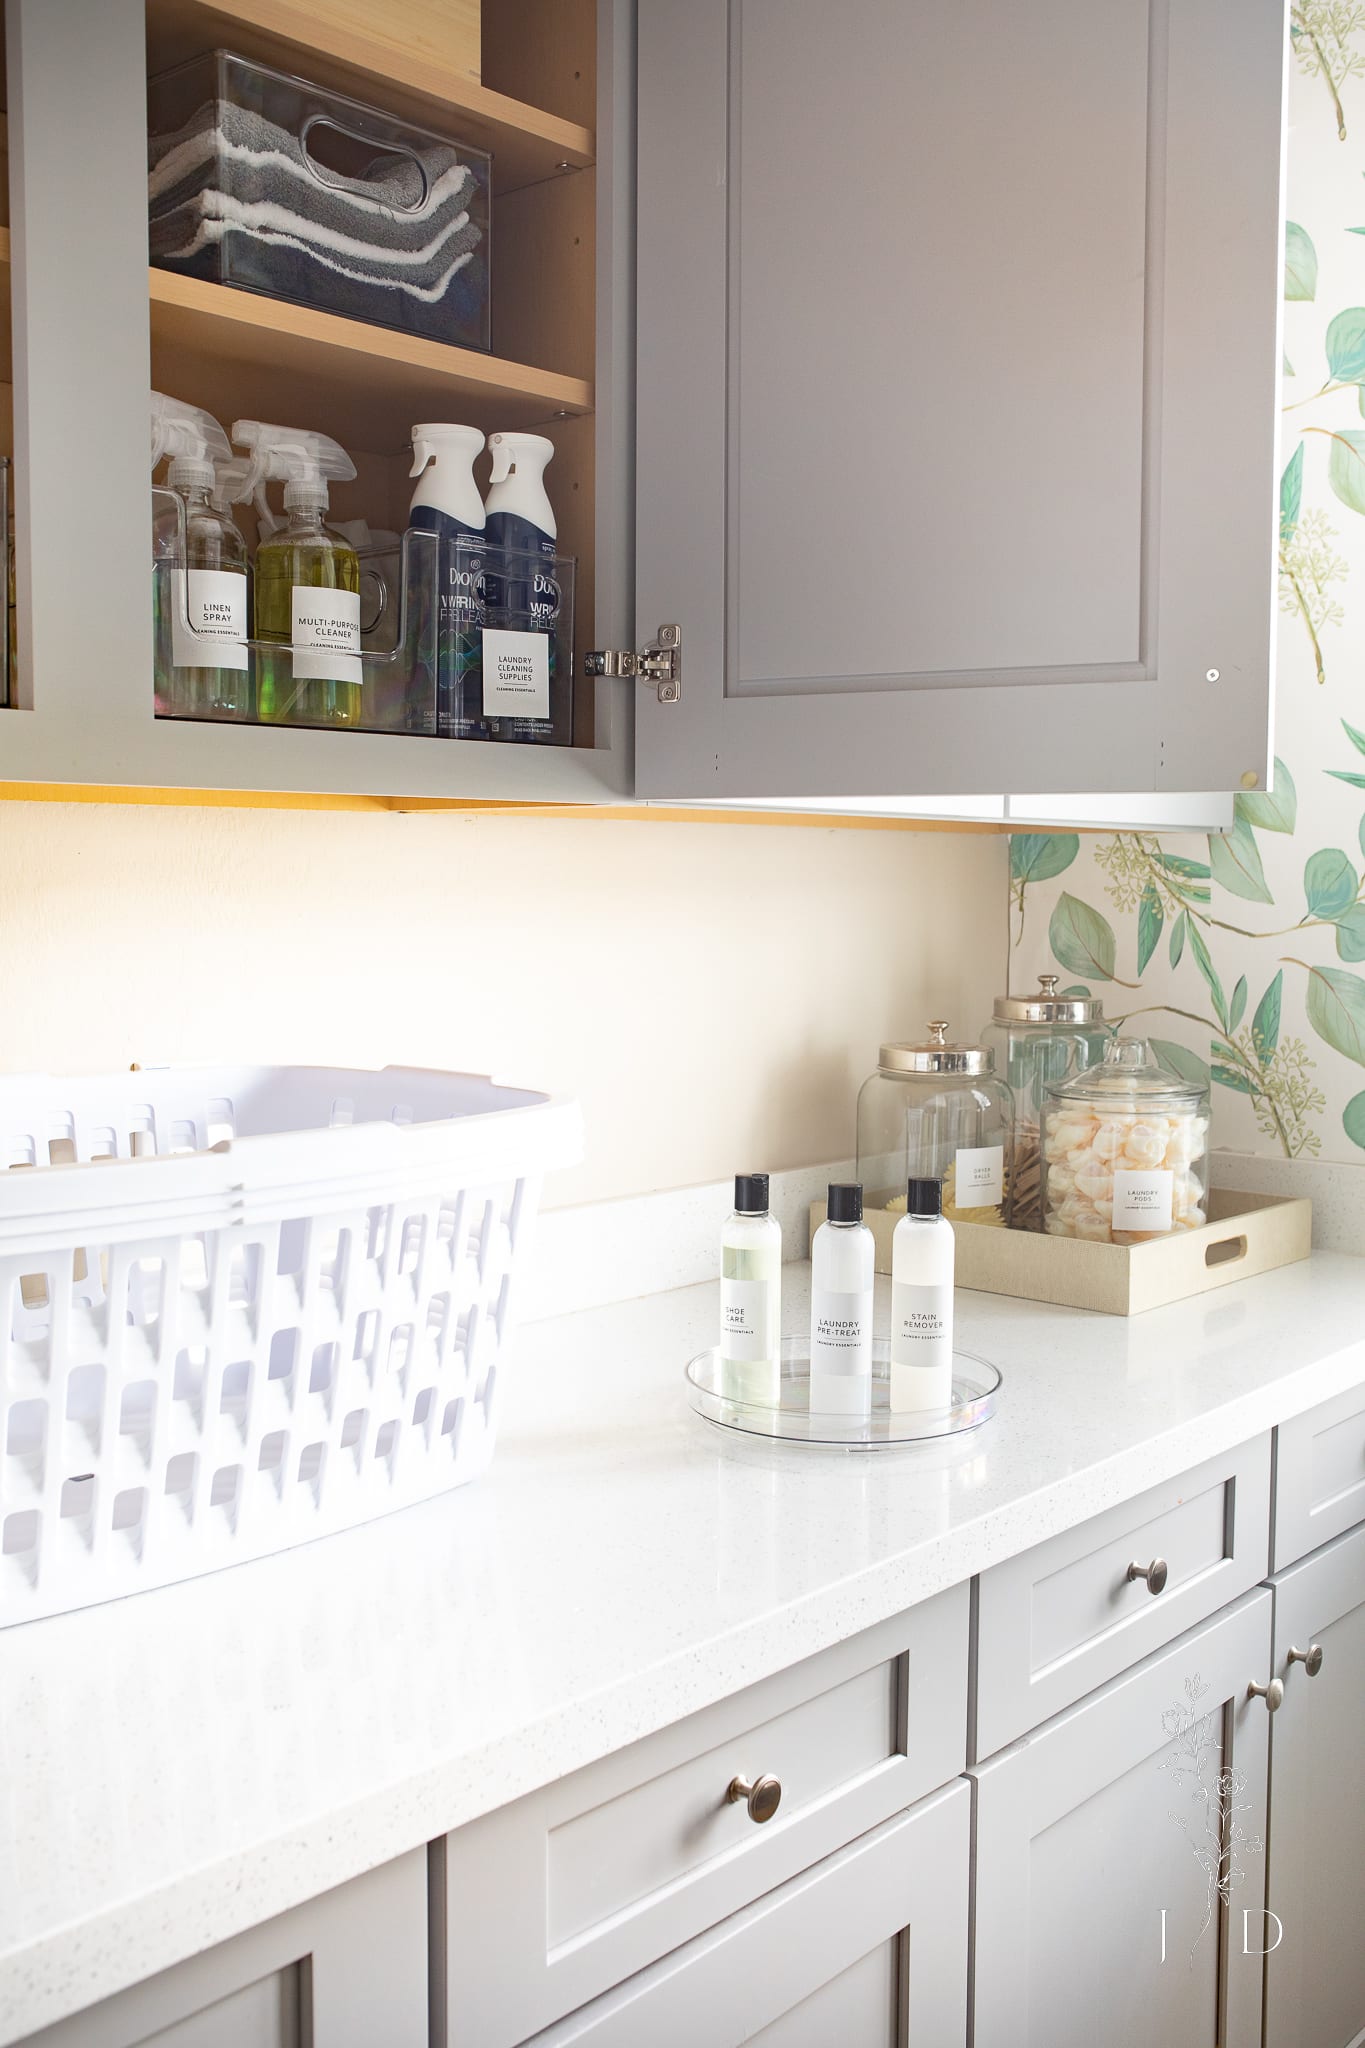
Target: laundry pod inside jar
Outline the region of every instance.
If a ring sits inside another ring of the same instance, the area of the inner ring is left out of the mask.
[[[1098,1063],[1048,1091],[1043,1138],[1044,1229],[1051,1235],[1131,1246],[1206,1223],[1209,1091],[1162,1068],[1143,1040],[1115,1038]]]

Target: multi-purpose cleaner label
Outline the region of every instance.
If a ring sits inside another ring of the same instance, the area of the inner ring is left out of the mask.
[[[776,1334],[771,1325],[771,1311],[775,1289],[769,1281],[723,1278],[721,1284],[721,1314],[720,1347],[722,1357],[733,1362],[746,1363],[767,1360],[775,1356],[777,1348]]]
[[[485,628],[482,638],[483,656],[483,689],[482,708],[485,716],[548,720],[550,713],[549,657],[550,642],[547,634]]]
[[[247,579],[241,572],[178,568],[173,574],[171,631],[173,667],[180,668],[207,668],[246,671],[249,664],[247,644]],[[210,637],[212,645],[204,645],[204,636]]]
[[[870,1301],[859,1291],[824,1290],[815,1295],[812,1309],[810,1371],[812,1380],[821,1375],[853,1377],[870,1371],[871,1333],[869,1321]]]
[[[1167,1168],[1141,1171],[1115,1170],[1113,1177],[1113,1203],[1111,1228],[1115,1231],[1127,1231],[1161,1233],[1170,1231],[1172,1227],[1174,1173]]]
[[[1003,1146],[958,1148],[955,1157],[955,1183],[954,1206],[959,1209],[978,1207],[999,1206],[1003,1200],[1004,1168]]]
[[[319,680],[358,685],[363,683],[359,593],[333,588],[295,586],[292,591],[292,624],[293,672],[296,680]]]

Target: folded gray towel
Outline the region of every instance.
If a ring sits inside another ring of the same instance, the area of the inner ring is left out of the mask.
[[[235,196],[209,190],[167,215],[159,216],[150,223],[150,254],[158,264],[188,263],[202,251],[243,235],[267,244],[289,244],[313,254],[320,263],[345,275],[367,277],[421,289],[450,274],[482,241],[481,231],[465,211],[452,210],[445,222],[434,227],[424,247],[394,250],[382,241],[362,241],[315,223],[269,200],[243,206]]]
[[[329,171],[322,177],[296,134],[254,111],[217,99],[205,102],[178,131],[149,139],[149,203],[154,214],[183,201],[187,194],[175,189],[184,182],[192,190],[210,181],[236,193],[239,171],[270,180],[254,196],[270,196],[326,222],[328,200],[339,204],[338,225],[356,208],[394,225],[420,224],[457,195],[468,205],[484,180],[472,165],[462,163],[453,147],[441,143],[409,154],[382,150],[365,176],[353,177]]]
[[[158,223],[152,239],[152,260],[160,266],[191,264],[205,252],[223,248],[235,268],[245,247],[271,252],[269,288],[288,296],[310,300],[318,265],[336,280],[365,288],[399,292],[430,306],[443,299],[453,280],[472,260],[481,236],[478,228],[465,217],[463,227],[454,224],[431,260],[416,266],[410,257],[391,264],[381,246],[342,256],[322,248],[300,227],[296,233],[287,227],[267,229],[232,220],[202,219],[186,208],[176,223]],[[172,224],[176,230],[163,243],[158,230]]]

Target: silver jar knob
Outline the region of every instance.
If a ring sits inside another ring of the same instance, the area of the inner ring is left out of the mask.
[[[732,1779],[727,1789],[727,1803],[745,1803],[749,1818],[757,1824],[764,1824],[774,1817],[780,1804],[782,1793],[781,1783],[775,1776],[765,1775],[751,1782],[742,1773]]]
[[[1128,1583],[1144,1579],[1151,1595],[1159,1595],[1165,1588],[1168,1581],[1168,1567],[1166,1559],[1157,1557],[1144,1566],[1133,1561],[1128,1567],[1126,1577]]]
[[[1284,1682],[1278,1678],[1273,1678],[1265,1685],[1249,1684],[1246,1696],[1248,1700],[1255,1698],[1264,1698],[1268,1712],[1272,1714],[1278,1711],[1284,1700]]]
[[[1304,1665],[1306,1675],[1310,1678],[1316,1677],[1322,1669],[1324,1658],[1323,1646],[1313,1641],[1305,1651],[1291,1646],[1288,1652],[1287,1662],[1290,1666],[1297,1661]]]

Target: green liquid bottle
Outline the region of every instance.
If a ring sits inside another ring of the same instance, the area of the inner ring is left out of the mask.
[[[240,420],[232,428],[232,440],[252,452],[239,492],[246,498],[267,478],[284,479],[285,525],[259,541],[255,566],[255,637],[259,647],[257,715],[264,722],[353,729],[362,723],[363,697],[360,615],[360,564],[354,547],[322,519],[328,507],[328,479],[354,478],[354,465],[339,444],[320,433]]]

